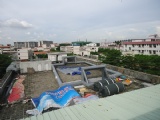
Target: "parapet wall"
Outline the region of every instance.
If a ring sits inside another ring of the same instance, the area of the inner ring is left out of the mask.
[[[106,63],[106,67],[109,69],[114,70],[126,75],[131,76],[139,80],[140,80],[151,83],[155,84],[159,84],[160,82],[160,76],[149,74],[142,72],[137,71],[125,68],[115,66],[107,64]],[[94,58],[94,60],[90,59],[88,59],[84,58],[84,60],[81,56],[80,59],[78,56],[77,60],[86,61],[96,64],[103,64],[98,61],[96,62]]]
[[[34,69],[32,70],[36,72],[40,71],[44,71],[51,70],[51,61],[49,60],[45,60],[43,61],[32,61],[24,62],[20,62],[20,72],[23,73],[28,73],[29,71],[28,72],[29,68]]]

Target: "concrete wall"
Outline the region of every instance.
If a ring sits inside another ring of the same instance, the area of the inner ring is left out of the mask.
[[[154,83],[155,84],[159,84],[160,82],[160,76],[148,74],[146,73],[133,70],[124,68],[111,65],[108,64],[106,65],[108,69],[111,69],[122,73],[123,74],[135,77],[136,79],[141,80],[147,82]]]
[[[38,71],[42,71],[51,70],[51,61],[49,60],[45,60],[47,61],[34,61],[24,62],[20,62],[20,72],[23,73],[27,73],[27,68],[32,68],[37,72]]]
[[[117,71],[125,75],[133,76],[135,78],[139,80],[155,84],[159,84],[160,82],[160,76],[156,75],[153,75],[142,72],[137,71],[129,69],[124,68],[111,65],[107,64],[106,67],[109,69]],[[97,63],[95,59],[90,59],[79,57],[77,57],[77,60],[79,60],[83,61],[81,60],[85,61],[90,62],[94,64],[103,64],[101,63],[97,60]]]

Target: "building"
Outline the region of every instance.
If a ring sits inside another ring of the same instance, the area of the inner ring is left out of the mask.
[[[98,48],[100,47],[94,46],[84,46],[80,48],[79,55],[84,56],[90,56],[91,54],[91,52],[98,52]]]
[[[15,52],[14,49],[15,48],[9,45],[6,46],[0,46],[0,54],[9,53]]]
[[[0,54],[2,54],[3,50],[2,52],[2,48],[0,48]]]
[[[53,62],[62,62],[62,57],[63,57],[67,56],[67,52],[55,52],[51,53],[48,53],[48,60],[52,61]]]
[[[132,40],[125,42],[123,42],[123,54],[133,54],[133,55],[137,54],[152,55],[160,55],[160,38],[150,38],[146,39],[142,39]]]
[[[30,48],[25,48],[21,49],[17,49],[17,52],[18,60],[29,60],[32,56],[32,52]]]
[[[40,46],[46,48],[50,48],[51,46],[52,43],[53,45],[53,41],[47,41],[41,40],[43,41],[39,41],[38,44],[39,48]]]
[[[72,42],[72,46],[60,46],[60,50],[63,51],[71,53],[78,55],[85,56],[90,56],[90,52],[98,52],[98,48],[96,43],[90,43],[86,42],[89,43],[82,46],[81,45],[85,43],[83,42],[78,43],[80,42]]]
[[[97,46],[97,43],[88,43],[90,44],[86,44],[86,46],[95,47]]]
[[[14,42],[14,47],[18,49],[25,48],[31,48],[38,47],[38,42]]]

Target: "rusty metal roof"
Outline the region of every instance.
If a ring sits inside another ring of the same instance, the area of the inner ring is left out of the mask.
[[[97,100],[93,100],[80,104],[67,107],[57,110],[45,113],[41,115],[28,118],[24,119],[25,120],[109,120],[137,120],[160,120],[160,85],[156,85],[150,87],[144,88],[137,90],[116,95],[110,96],[111,97],[102,98]]]

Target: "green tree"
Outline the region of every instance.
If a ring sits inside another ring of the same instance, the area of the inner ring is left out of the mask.
[[[11,57],[9,56],[10,55],[0,54],[0,78],[2,78],[6,72],[6,68],[9,66],[12,61]]]
[[[122,53],[118,50],[112,49],[103,49],[103,53],[106,57],[104,61],[103,62],[108,64],[120,66],[120,62]]]
[[[135,66],[135,61],[134,56],[130,55],[126,55],[128,56],[122,56],[121,59],[121,65],[126,68],[135,69],[136,65]]]
[[[55,52],[57,51],[53,48],[51,48],[50,50],[51,52]]]

